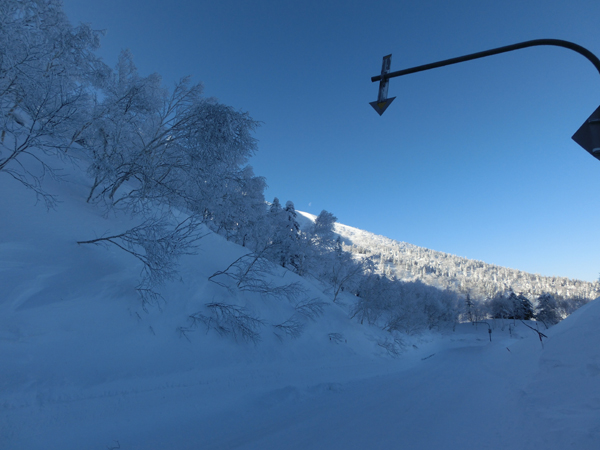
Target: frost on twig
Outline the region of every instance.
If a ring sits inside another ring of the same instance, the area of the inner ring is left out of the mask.
[[[197,241],[203,237],[199,232],[200,223],[192,216],[176,224],[164,216],[160,217],[147,219],[143,223],[120,234],[84,241],[78,241],[77,244],[91,244],[102,245],[111,244],[130,254],[143,263],[141,279],[139,284],[136,288],[142,300],[142,306],[145,307],[150,304],[157,304],[162,297],[157,291],[166,281],[176,278],[177,274],[179,256],[194,254]]]
[[[264,326],[264,322],[260,319],[251,315],[247,309],[239,306],[216,302],[205,304],[210,313],[206,315],[201,312],[195,313],[189,316],[193,326],[197,326],[201,322],[207,327],[207,331],[213,329],[222,336],[226,336],[231,335],[236,341],[241,340],[247,342],[252,342],[256,344],[260,339],[260,329]]]
[[[307,298],[296,302],[295,309],[298,314],[310,320],[315,320],[323,314],[324,308],[327,303],[316,298],[311,299]]]
[[[208,278],[209,280],[217,284],[230,290],[237,288],[241,291],[256,292],[265,297],[280,298],[285,298],[290,301],[293,301],[305,291],[299,282],[294,282],[282,285],[277,285],[272,281],[268,279],[273,275],[274,264],[266,259],[262,257],[260,253],[248,253],[235,260],[225,270],[216,272]]]
[[[280,324],[274,325],[274,334],[281,340],[285,336],[295,339],[301,336],[304,329],[306,320],[315,320],[323,314],[324,308],[327,303],[322,301],[317,298],[306,298],[297,302],[295,306],[295,313],[288,319]]]
[[[274,328],[274,333],[280,341],[286,336],[292,339],[296,339],[301,336],[305,325],[295,314],[291,317],[285,321],[279,324],[273,326]]]

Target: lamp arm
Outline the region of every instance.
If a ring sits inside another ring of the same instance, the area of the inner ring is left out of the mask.
[[[389,73],[383,76],[387,79],[410,74],[445,66],[512,51],[529,47],[546,45],[563,47],[575,51],[588,59],[600,73],[600,59],[587,49],[577,44],[567,41],[555,39],[537,39],[484,51],[419,66]],[[381,81],[382,75],[371,77],[372,82]]]

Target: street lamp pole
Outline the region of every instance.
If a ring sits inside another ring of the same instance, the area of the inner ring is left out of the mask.
[[[387,90],[389,83],[389,79],[401,76],[450,65],[499,54],[535,46],[559,46],[575,51],[588,59],[600,73],[600,59],[591,52],[580,45],[567,41],[555,39],[537,39],[501,47],[419,66],[390,73],[391,55],[385,56],[381,75],[371,77],[372,82],[380,81],[380,88],[377,102],[371,102],[371,105],[381,116],[393,99],[387,99]],[[600,106],[592,114],[573,136],[574,140],[593,156],[600,160]]]

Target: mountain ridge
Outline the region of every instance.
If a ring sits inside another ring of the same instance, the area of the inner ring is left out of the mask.
[[[353,253],[373,258],[377,265],[377,270],[381,274],[404,281],[420,280],[427,284],[443,289],[448,288],[459,293],[478,299],[488,299],[510,290],[521,293],[534,299],[544,294],[551,294],[559,299],[570,299],[574,298],[591,299],[600,296],[600,283],[557,276],[545,276],[455,255],[418,246],[379,235],[355,227],[335,222],[334,232],[341,237],[346,249]],[[314,221],[317,216],[297,210],[307,221]]]

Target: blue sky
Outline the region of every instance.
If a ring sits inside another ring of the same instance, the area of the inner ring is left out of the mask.
[[[596,230],[600,217],[600,163],[575,144],[570,137],[600,104],[600,75],[589,61],[571,50],[554,47],[531,48],[394,79],[390,81],[389,95],[398,97],[381,118],[367,104],[376,99],[378,85],[369,79],[380,72],[382,56],[392,53],[392,71],[532,39],[551,38],[573,41],[600,56],[600,1],[574,0],[336,1],[252,1],[64,0],[65,9],[73,23],[86,22],[106,31],[100,54],[112,66],[121,49],[130,48],[141,74],[160,73],[168,86],[187,74],[204,83],[206,95],[246,112],[263,123],[258,131],[259,153],[250,161],[257,174],[267,178],[267,199],[293,200],[297,209],[317,214],[323,209],[333,212],[342,223],[421,246],[534,273],[596,280],[600,271],[600,236]]]

